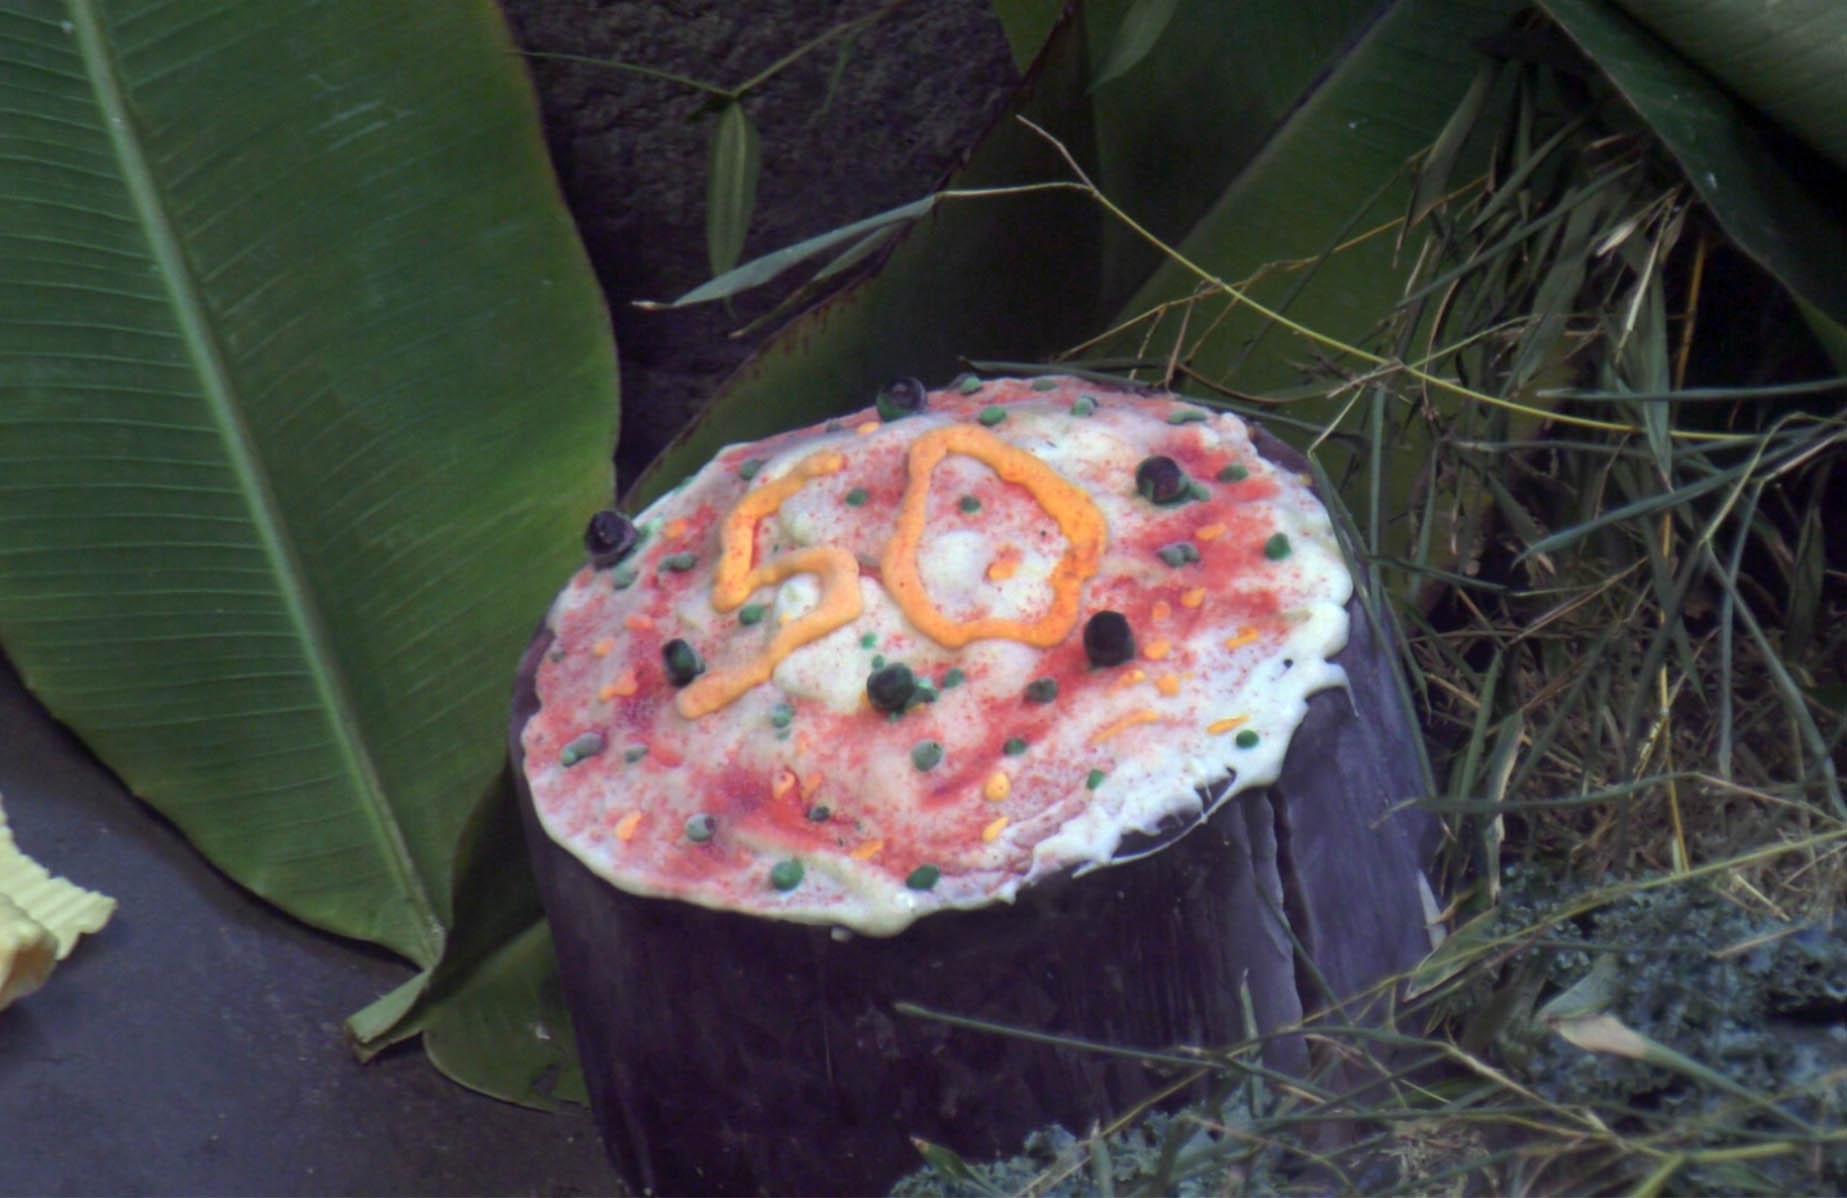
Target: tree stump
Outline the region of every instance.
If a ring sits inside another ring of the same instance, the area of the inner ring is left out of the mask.
[[[1402,699],[1388,638],[1354,598],[1346,647],[1335,656],[1349,685],[1313,693],[1274,784],[1238,794],[1202,820],[1178,821],[1122,844],[1115,865],[1036,880],[1007,905],[930,913],[893,937],[868,936],[625,893],[593,873],[541,829],[527,789],[521,732],[540,707],[534,680],[553,637],[542,628],[522,664],[511,736],[521,804],[593,1104],[613,1159],[636,1188],[658,1194],[879,1194],[920,1163],[912,1137],[943,1144],[972,1159],[1013,1154],[1029,1131],[1055,1121],[1079,1132],[1122,1113],[1178,1076],[1123,1056],[960,1027],[897,1010],[898,1003],[1100,1045],[1157,1052],[1242,1041],[1248,1025],[1274,1032],[1413,964],[1429,950],[1422,870],[1435,830],[1428,816],[1389,809],[1424,792],[1414,723]],[[1265,1046],[1266,1065],[1300,1075],[1310,1066],[1303,1039],[1283,1036]],[[1295,473],[1307,470],[1303,458],[1259,430],[1253,440],[1263,457]]]

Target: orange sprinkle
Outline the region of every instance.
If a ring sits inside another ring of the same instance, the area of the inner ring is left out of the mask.
[[[880,423],[879,421],[867,421],[856,426],[854,430],[857,435],[862,436],[867,436],[878,430]]]
[[[616,825],[615,831],[619,840],[627,842],[633,839],[643,818],[643,813],[638,810],[627,813]]]
[[[1224,647],[1229,650],[1235,650],[1258,640],[1260,635],[1257,629],[1253,627],[1244,627],[1237,636],[1230,638],[1224,642]]]
[[[1165,660],[1170,654],[1172,650],[1171,643],[1164,639],[1159,639],[1147,645],[1144,650],[1144,656],[1150,660],[1158,661]]]
[[[653,630],[655,626],[653,621],[645,615],[639,614],[632,614],[625,619],[625,626],[632,631],[645,632]]]
[[[1202,587],[1195,587],[1185,592],[1181,597],[1180,601],[1183,606],[1192,609],[1200,607],[1206,598],[1206,589]]]
[[[1098,731],[1089,739],[1092,745],[1098,744],[1120,733],[1136,726],[1157,722],[1161,719],[1160,713],[1152,709],[1143,709],[1131,713]]]
[[[1172,616],[1172,606],[1164,600],[1157,600],[1153,605],[1151,611],[1151,617],[1155,622],[1164,621]]]
[[[1021,563],[1020,551],[1012,546],[1004,546],[988,567],[986,574],[989,581],[997,582],[1006,581],[1016,575]]]
[[[684,519],[675,519],[667,524],[663,530],[663,538],[671,540],[676,540],[685,535],[689,527],[688,522]]]
[[[1249,722],[1249,716],[1235,716],[1216,721],[1207,727],[1208,732],[1215,735],[1223,734],[1234,730]]]
[[[592,650],[593,654],[599,658],[607,657],[615,649],[615,641],[610,638],[603,638],[594,643]]]
[[[984,784],[983,791],[985,797],[990,801],[999,802],[1004,800],[1009,796],[1011,789],[1011,780],[1005,772],[996,770],[990,775]]]
[[[650,747],[651,754],[654,760],[667,767],[676,767],[683,764],[685,759],[682,753],[675,747],[669,745],[655,744]]]
[[[990,843],[996,840],[1004,831],[1010,822],[1009,817],[1001,816],[986,825],[981,832],[981,837],[984,842]]]
[[[881,839],[866,842],[853,850],[850,854],[852,859],[860,861],[867,861],[878,855],[882,851],[885,842]]]
[[[807,731],[798,734],[794,743],[797,754],[804,756],[809,753],[813,745],[812,737]]]
[[[794,772],[786,767],[782,767],[777,770],[772,783],[772,796],[777,799],[784,799],[797,785],[798,779]]]
[[[1112,689],[1120,689],[1139,684],[1147,680],[1147,672],[1139,668],[1134,668],[1127,672],[1113,685]]]
[[[614,681],[600,688],[598,692],[598,699],[603,702],[608,702],[615,698],[632,696],[638,691],[638,685],[634,671],[631,668]]]
[[[1199,541],[1208,542],[1223,536],[1228,530],[1226,524],[1215,522],[1203,526],[1195,531],[1194,538]]]
[[[801,780],[801,786],[804,796],[812,796],[821,786],[825,780],[823,774],[817,771],[805,775]]]
[[[1156,680],[1156,687],[1161,694],[1168,697],[1173,697],[1179,694],[1181,687],[1181,679],[1175,675],[1166,675]]]

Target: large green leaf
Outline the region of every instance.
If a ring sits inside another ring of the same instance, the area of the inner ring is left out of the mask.
[[[1767,52],[1778,69],[1768,78],[1755,81],[1745,93],[1759,96],[1813,144],[1785,132],[1608,0],[1541,0],[1546,9],[1612,81],[1685,169],[1688,179],[1736,243],[1801,297],[1839,325],[1847,318],[1847,169],[1813,147],[1839,154],[1847,85],[1830,64],[1842,61],[1847,9],[1822,0],[1820,13],[1801,1],[1760,11],[1760,19],[1731,29],[1706,27],[1734,6],[1705,4],[1682,14],[1666,3],[1635,5],[1732,75],[1752,72],[1756,57],[1741,50],[1768,38],[1784,48]],[[1820,32],[1822,44],[1799,56],[1791,47]],[[1714,44],[1728,35],[1735,40],[1730,49]]]
[[[1024,111],[1051,128],[1105,193],[1156,235],[1181,244],[1226,279],[1262,262],[1320,254],[1372,210],[1394,217],[1409,204],[1408,158],[1435,139],[1477,72],[1471,39],[1503,25],[1512,0],[1185,0],[1166,21],[1155,49],[1123,76],[1091,90],[1096,63],[1112,52],[1134,0],[1093,0],[1045,46]],[[968,201],[913,231],[877,276],[792,323],[734,377],[693,427],[640,479],[632,496],[642,502],[731,442],[863,404],[882,380],[904,373],[941,381],[963,358],[1029,360],[1061,349],[1192,285],[1125,227],[1082,210],[1081,201],[1052,195],[1024,213],[1022,200]],[[1409,267],[1383,237],[1363,253],[1337,258],[1288,304],[1290,314],[1335,336],[1361,337],[1390,304]],[[1039,143],[1006,120],[981,148],[957,187],[1067,178]],[[1273,386],[1301,378],[1304,345],[1273,335],[1246,358],[1255,325],[1241,318],[1223,327],[1214,342],[1217,365],[1237,361],[1240,385]],[[1026,43],[1045,8],[1009,0],[999,8]]]
[[[606,499],[615,416],[614,357],[596,290],[548,171],[529,88],[489,0],[397,5],[358,0],[256,4],[214,0],[0,0],[0,642],[42,701],[228,874],[312,924],[385,945],[427,968],[442,959],[455,915],[454,858],[465,821],[500,783],[505,711],[514,665],[534,619],[573,560],[584,516]]]
[[[1737,95],[1796,134],[1841,167],[1847,167],[1847,4],[1830,0],[1616,0],[1620,7]]]

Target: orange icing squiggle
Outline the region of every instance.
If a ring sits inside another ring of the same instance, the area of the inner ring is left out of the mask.
[[[881,564],[883,584],[897,606],[917,629],[946,648],[960,648],[980,638],[1009,638],[1040,648],[1050,648],[1067,637],[1076,623],[1082,582],[1095,575],[1107,542],[1107,522],[1088,496],[1036,457],[1009,444],[978,426],[957,424],[932,430],[913,441],[908,458],[908,486],[899,511],[896,533],[886,547]],[[1044,616],[1031,623],[990,617],[966,621],[953,621],[932,604],[916,565],[931,477],[936,466],[951,452],[974,458],[990,467],[1001,479],[1023,486],[1059,526],[1070,547],[1051,573],[1052,602]]]
[[[776,666],[795,650],[856,619],[863,609],[857,560],[844,549],[828,546],[800,550],[753,569],[757,522],[771,514],[812,479],[839,472],[845,465],[844,455],[824,450],[800,461],[790,473],[751,491],[728,513],[721,534],[721,552],[714,579],[712,604],[721,613],[740,607],[757,588],[777,584],[798,573],[817,574],[823,591],[816,608],[781,628],[761,655],[737,666],[709,672],[679,691],[674,706],[684,718],[695,719],[724,707],[748,691],[769,680]]]

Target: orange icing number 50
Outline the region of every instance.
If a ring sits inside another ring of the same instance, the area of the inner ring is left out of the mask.
[[[896,530],[880,562],[885,586],[894,602],[916,628],[947,648],[958,648],[982,638],[1009,638],[1044,649],[1061,642],[1075,625],[1082,582],[1095,575],[1108,538],[1105,520],[1087,495],[1035,457],[972,425],[951,425],[920,435],[909,451],[907,489],[900,506]],[[955,622],[929,600],[916,561],[932,474],[936,466],[952,451],[983,461],[1003,480],[1022,485],[1058,524],[1069,546],[1050,576],[1053,598],[1047,613],[1032,623],[994,618]],[[730,669],[711,672],[679,691],[677,710],[689,720],[718,710],[769,678],[776,666],[796,649],[856,619],[862,611],[857,562],[846,550],[831,545],[798,551],[753,569],[757,523],[815,478],[840,472],[846,462],[842,453],[823,451],[802,460],[790,473],[747,494],[725,518],[712,598],[714,609],[726,613],[742,605],[754,591],[800,573],[814,573],[822,580],[822,599],[813,611],[782,628],[759,657]]]

